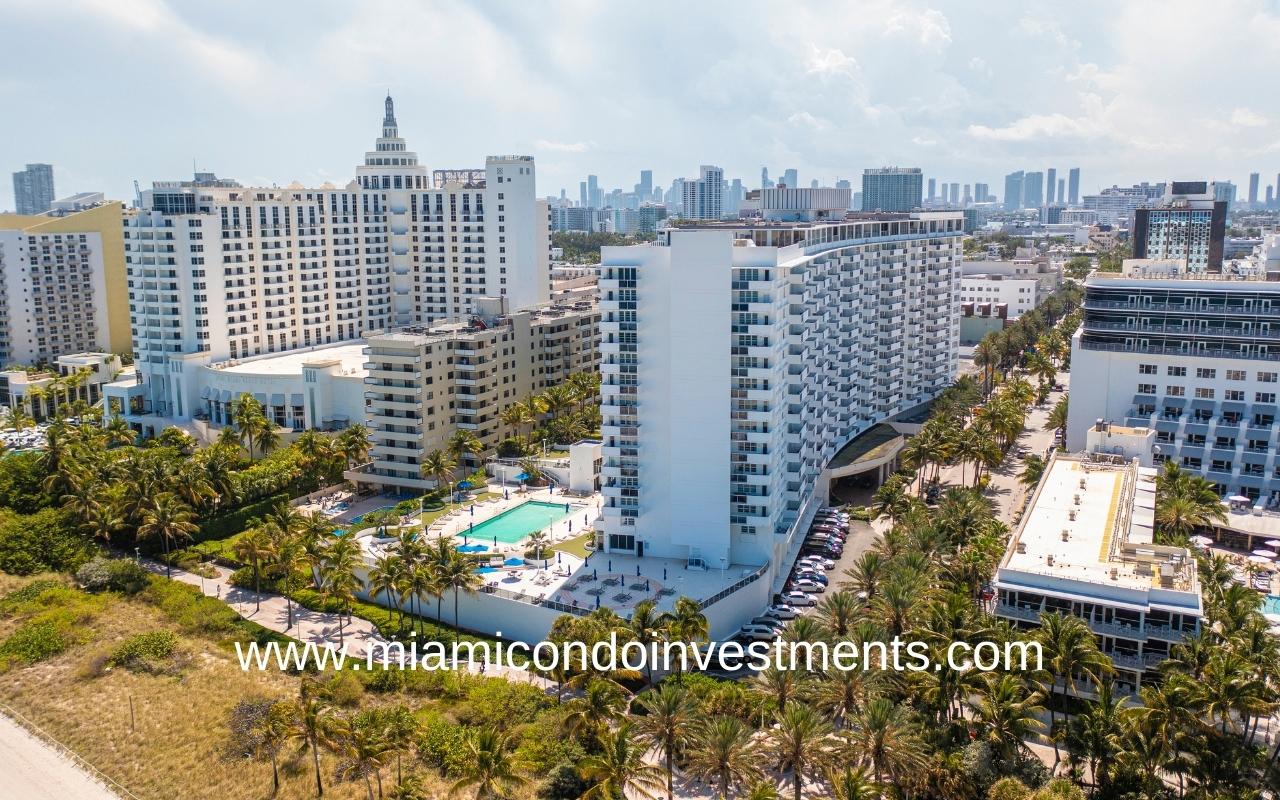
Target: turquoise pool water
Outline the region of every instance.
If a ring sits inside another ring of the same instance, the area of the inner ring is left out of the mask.
[[[528,501],[497,516],[475,525],[467,534],[470,539],[481,541],[492,540],[495,536],[500,543],[512,544],[519,541],[531,533],[569,516],[573,511],[566,513],[564,504]]]
[[[1263,607],[1263,613],[1280,614],[1280,596],[1273,596],[1269,595],[1264,598]]]

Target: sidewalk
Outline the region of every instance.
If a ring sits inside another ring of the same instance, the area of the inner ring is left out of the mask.
[[[310,610],[293,602],[293,626],[289,628],[287,600],[282,595],[266,592],[257,593],[250,589],[244,589],[230,585],[232,570],[209,563],[218,577],[207,578],[176,568],[171,569],[171,579],[199,588],[206,596],[218,598],[244,618],[303,643],[339,647],[339,615]],[[362,660],[373,643],[387,641],[380,636],[372,622],[353,615],[344,625],[343,637],[348,655]],[[489,665],[482,674],[478,665],[469,665],[471,673],[530,683],[554,690],[555,683],[527,671]],[[165,575],[164,564],[144,558],[140,564],[157,575]]]

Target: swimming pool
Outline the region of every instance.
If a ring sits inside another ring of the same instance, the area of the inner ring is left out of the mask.
[[[1263,606],[1262,609],[1263,613],[1276,614],[1280,614],[1280,596],[1273,595],[1269,595],[1264,598]]]
[[[561,520],[572,514],[573,510],[566,512],[564,504],[529,501],[475,525],[473,529],[465,531],[470,538],[482,541],[495,538],[502,543],[512,544],[519,541],[531,533]]]

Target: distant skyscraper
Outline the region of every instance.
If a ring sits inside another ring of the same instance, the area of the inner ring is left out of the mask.
[[[1228,208],[1236,202],[1237,187],[1233,182],[1227,181],[1218,182],[1216,180],[1212,185],[1215,200],[1220,200],[1224,201],[1228,204]]]
[[[590,207],[603,207],[603,193],[598,184],[598,178],[594,175],[588,175],[587,183],[588,187],[588,199]]]
[[[1045,201],[1046,205],[1053,204],[1057,197],[1056,193],[1057,181],[1057,173],[1056,168],[1048,168],[1046,171],[1045,183],[1046,197]]]
[[[1202,181],[1168,182],[1164,196],[1156,206],[1135,209],[1132,237],[1134,258],[1183,259],[1189,272],[1221,272],[1228,203],[1218,198],[1214,185]]]
[[[1256,172],[1250,174],[1249,178],[1248,197],[1248,201],[1250,205],[1256,205],[1258,201],[1260,178],[1260,174]]]
[[[812,179],[811,182],[810,188],[815,189],[819,188],[819,181],[816,179]]]
[[[784,171],[782,182],[789,188],[798,188],[798,173],[795,168],[791,168]]]
[[[1003,200],[1004,209],[1010,211],[1017,210],[1023,207],[1023,194],[1024,172],[1019,171],[1006,175]]]
[[[1044,204],[1043,184],[1044,176],[1042,172],[1028,172],[1024,174],[1023,193],[1023,206],[1030,208],[1038,208]]]
[[[927,187],[927,199],[930,201],[934,200],[936,196],[936,178],[928,178]]]
[[[948,201],[951,205],[958,205],[960,202],[960,184],[957,182],[953,182],[949,184]]]
[[[988,201],[989,188],[987,183],[974,183],[974,198],[975,202],[983,203]]]
[[[922,171],[918,168],[885,167],[865,170],[862,179],[862,210],[869,211],[906,212],[919,207],[922,200],[923,180]]]
[[[1058,178],[1056,192],[1057,201],[1059,204],[1063,204],[1067,203],[1065,189],[1065,180],[1062,178]]]
[[[761,188],[770,188],[773,186],[773,182],[769,178],[767,167],[762,167],[761,172]]]
[[[1080,169],[1077,167],[1069,169],[1068,192],[1068,202],[1072,205],[1078,205],[1079,199]]]
[[[641,202],[647,201],[652,192],[653,184],[653,175],[652,170],[640,170],[640,182],[637,191]]]
[[[684,179],[682,188],[683,200],[682,216],[690,219],[717,220],[723,215],[723,171],[719,166],[701,165],[699,179]]]
[[[1266,205],[1268,206],[1272,205],[1274,196],[1274,188],[1269,184],[1266,188]]]
[[[586,181],[581,181],[579,185],[580,195],[580,206],[585,208],[589,206],[590,204],[588,192],[588,186]]]
[[[973,198],[970,184],[964,184],[963,187],[962,203],[967,205],[973,202]]]
[[[27,164],[25,170],[13,173],[13,182],[16,210],[18,214],[31,215],[44,213],[50,209],[55,198],[53,169],[50,164]]]

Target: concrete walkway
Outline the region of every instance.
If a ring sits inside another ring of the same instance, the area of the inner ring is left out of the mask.
[[[0,797],[28,800],[119,800],[120,796],[108,789],[73,759],[5,715],[0,712],[0,776]]]

